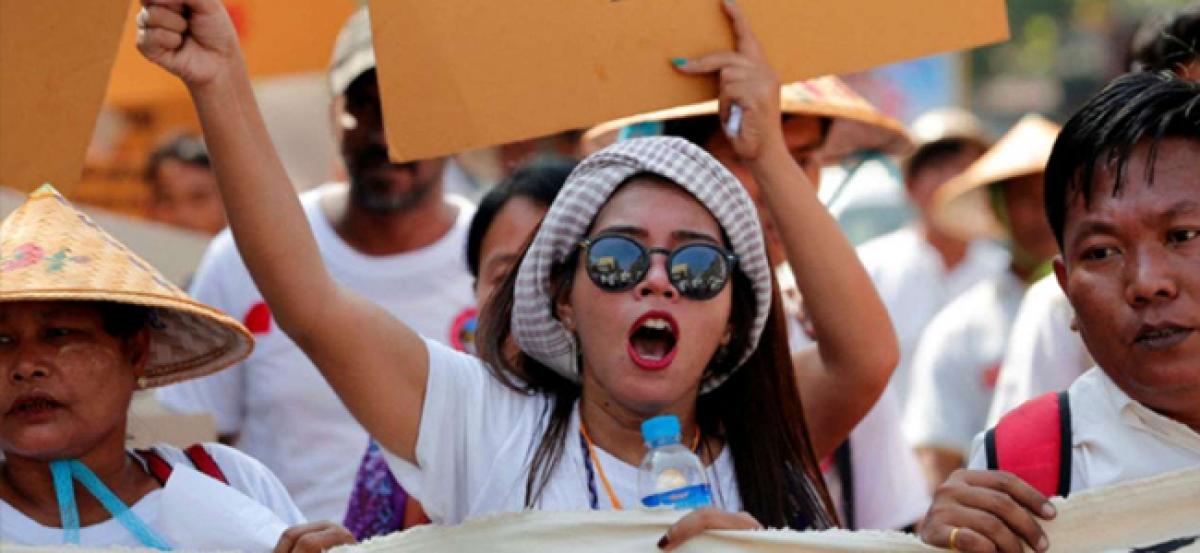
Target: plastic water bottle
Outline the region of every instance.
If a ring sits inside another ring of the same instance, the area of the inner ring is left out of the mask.
[[[665,415],[646,420],[641,427],[644,439],[649,449],[640,466],[638,480],[638,488],[644,507],[671,507],[681,509],[694,509],[712,505],[712,494],[701,460],[690,450],[680,444],[681,434],[679,420],[675,415]]]

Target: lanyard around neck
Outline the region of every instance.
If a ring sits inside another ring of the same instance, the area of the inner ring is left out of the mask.
[[[80,544],[80,522],[72,478],[79,481],[102,505],[115,518],[145,546],[170,552],[172,548],[107,487],[87,466],[77,460],[55,460],[50,463],[64,536],[63,541],[67,544]]]
[[[597,454],[596,449],[587,431],[585,424],[580,419],[580,440],[583,451],[585,466],[587,472],[590,504],[591,509],[598,510],[598,496],[595,486],[594,476],[598,476],[609,498],[614,510],[623,510],[623,505],[610,483]],[[701,432],[697,431],[692,446],[693,452],[698,452],[701,439]]]

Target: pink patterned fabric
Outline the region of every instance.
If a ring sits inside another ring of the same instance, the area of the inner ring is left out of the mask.
[[[756,348],[765,325],[771,299],[771,269],[766,255],[761,227],[754,204],[737,179],[723,166],[702,149],[683,139],[671,137],[649,137],[619,142],[588,157],[574,170],[548,212],[519,268],[512,319],[513,334],[520,348],[535,359],[570,379],[579,381],[575,337],[554,317],[549,286],[549,275],[553,266],[564,261],[582,238],[598,212],[619,185],[635,174],[649,172],[673,181],[692,194],[713,214],[729,238],[734,252],[739,258],[737,269],[747,275],[753,284],[756,310],[747,351],[739,352],[739,367]],[[724,377],[712,377],[701,385],[702,393],[713,390],[723,382]]]

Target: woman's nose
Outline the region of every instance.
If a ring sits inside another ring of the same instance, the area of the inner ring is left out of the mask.
[[[665,252],[650,252],[651,261],[646,275],[636,288],[636,293],[643,298],[654,295],[660,295],[667,299],[673,299],[677,296],[677,292],[670,281]],[[657,260],[661,257],[662,261]]]

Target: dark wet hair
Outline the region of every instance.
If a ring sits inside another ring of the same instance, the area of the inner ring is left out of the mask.
[[[552,161],[531,165],[521,168],[495,186],[481,199],[470,224],[466,249],[466,259],[472,277],[479,278],[482,244],[488,230],[497,215],[508,201],[522,196],[548,208],[561,189],[576,164],[565,161]]]
[[[210,169],[211,163],[204,141],[199,137],[187,134],[178,136],[164,144],[152,152],[146,164],[144,176],[146,182],[156,188],[158,181],[158,171],[162,164],[172,160],[206,169]]]
[[[812,448],[788,344],[787,328],[778,286],[773,282],[773,297],[764,332],[751,357],[718,388],[697,400],[697,421],[704,435],[723,437],[731,453],[742,507],[766,527],[803,529],[831,527],[836,524],[829,495]],[[535,508],[567,445],[576,443],[567,433],[574,407],[581,394],[581,387],[521,351],[514,359],[504,348],[512,339],[511,321],[517,272],[512,270],[481,312],[478,340],[479,354],[494,377],[517,392],[545,397],[545,430],[532,458],[525,490],[525,506]],[[735,266],[732,279],[731,326],[734,330],[727,352],[744,351],[757,308],[751,279]],[[550,277],[551,297],[546,300],[555,304],[568,296],[578,265],[578,248],[564,262],[553,267]],[[717,353],[706,368],[705,375],[734,371],[737,356]],[[643,172],[625,181],[648,177]]]
[[[1135,71],[1174,71],[1200,57],[1200,2],[1187,7],[1164,13],[1148,19],[1137,31],[1132,41],[1130,55],[1132,59],[1131,69]]]
[[[1125,174],[1125,169],[1134,149],[1145,141],[1149,143],[1147,179],[1152,180],[1154,163],[1158,145],[1166,138],[1179,137],[1200,140],[1200,83],[1185,80],[1169,72],[1147,73],[1129,73],[1116,79],[1090,100],[1065,124],[1056,141],[1047,165],[1045,176],[1045,209],[1048,221],[1061,250],[1067,208],[1075,194],[1082,194],[1085,206],[1090,204],[1097,170],[1109,170],[1115,177],[1112,187],[1112,195],[1119,195]]]

